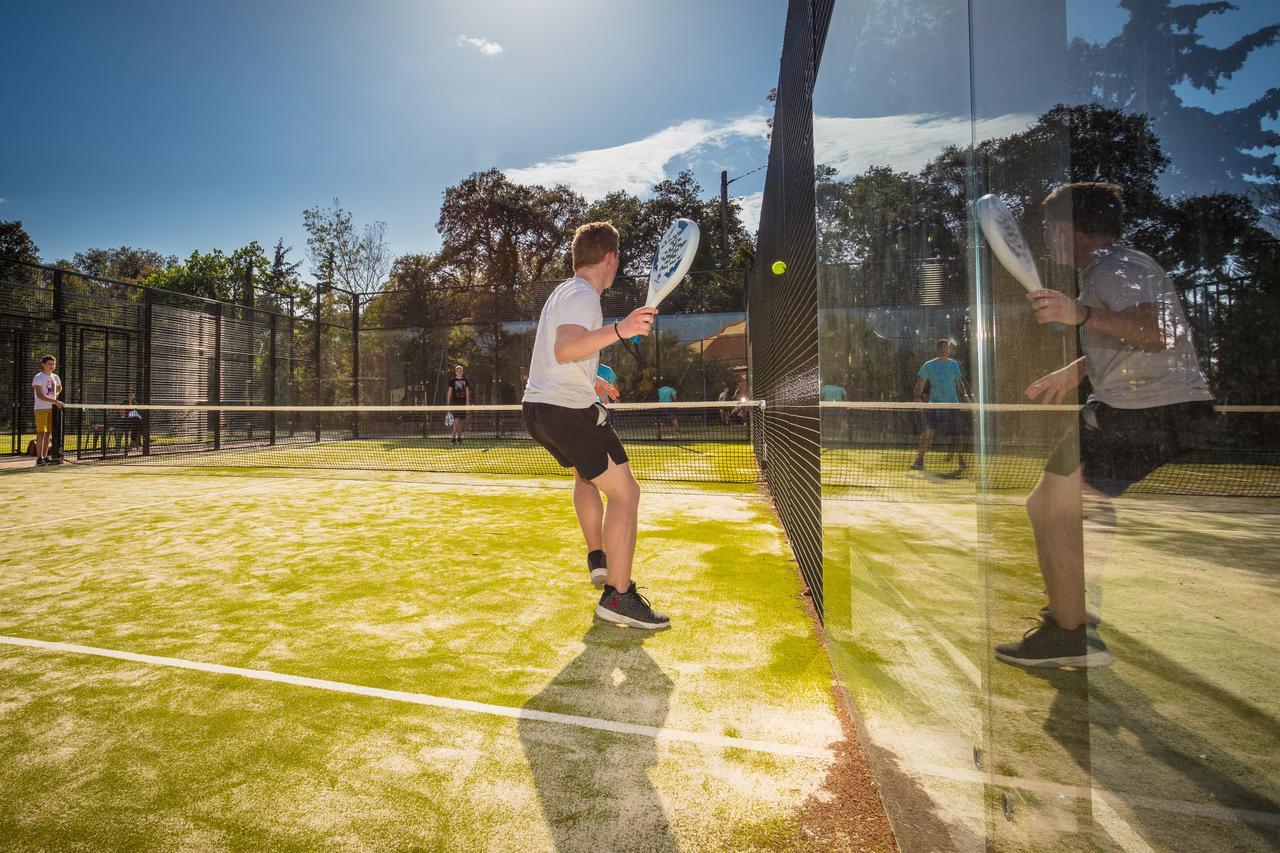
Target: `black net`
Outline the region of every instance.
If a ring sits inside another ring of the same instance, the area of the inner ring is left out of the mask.
[[[820,499],[820,421],[818,405],[818,349],[812,93],[822,35],[831,14],[831,3],[791,2],[789,6],[766,181],[762,203],[756,263],[750,286],[751,368],[753,395],[767,401],[758,449],[771,494],[818,612],[822,614],[822,517]],[[785,272],[774,274],[773,265],[777,261],[786,262]]]
[[[1073,406],[1005,405],[1001,406],[851,403],[822,403],[822,480],[824,497],[840,499],[917,500],[969,499],[994,492],[1025,492],[1034,487],[1051,456],[1063,441],[1078,459],[1079,409]],[[1189,424],[1178,436],[1178,447],[1169,460],[1130,486],[1126,494],[1240,497],[1280,497],[1280,407],[1217,406],[1211,417]],[[989,449],[980,455],[973,452],[979,417],[983,419]],[[921,465],[916,464],[923,432],[932,426],[933,432]]]
[[[282,468],[401,471],[532,477],[572,475],[526,432],[519,405],[467,407],[465,421],[455,425],[460,409],[438,406],[354,407],[70,406],[65,412],[68,452],[79,462],[226,468]],[[761,478],[752,447],[752,435],[760,420],[759,403],[748,401],[717,405],[680,405],[634,404],[609,409],[610,421],[626,448],[635,475],[640,480],[716,484],[753,484]]]

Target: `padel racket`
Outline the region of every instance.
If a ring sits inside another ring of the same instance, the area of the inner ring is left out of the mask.
[[[698,225],[692,220],[681,218],[671,224],[660,240],[649,275],[649,286],[646,307],[657,307],[683,279],[691,267],[699,244],[700,234]]]
[[[671,224],[660,239],[649,274],[649,285],[645,307],[656,307],[679,285],[691,267],[699,244],[700,230],[696,222],[680,217]],[[631,345],[639,343],[641,336],[633,336],[627,346],[638,363],[638,355]]]
[[[982,232],[993,253],[1009,273],[1030,292],[1043,289],[1033,257],[1018,225],[1011,212],[1000,197],[994,194],[987,194],[975,201],[975,212]]]

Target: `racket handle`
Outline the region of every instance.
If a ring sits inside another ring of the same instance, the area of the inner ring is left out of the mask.
[[[629,340],[633,344],[639,344],[641,340],[641,335],[635,335]]]

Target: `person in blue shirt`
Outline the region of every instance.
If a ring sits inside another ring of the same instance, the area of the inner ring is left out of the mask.
[[[618,378],[616,372],[606,364],[600,363],[597,369],[595,388],[599,402],[607,407],[608,403],[618,400],[620,395],[617,385]],[[614,422],[614,412],[608,409],[606,417],[606,424],[612,427]]]
[[[969,395],[960,363],[952,358],[952,342],[942,337],[936,341],[935,357],[924,363],[918,371],[915,386],[915,397],[918,402],[941,403],[967,402]],[[925,408],[924,413],[925,427],[920,437],[916,457],[911,470],[924,470],[926,454],[936,433],[953,439],[952,448],[947,458],[956,457],[961,471],[966,467],[963,451],[966,413],[955,409],[935,409]]]
[[[821,386],[820,393],[820,397],[823,402],[844,402],[847,398],[847,392],[845,387],[832,383]]]
[[[677,401],[678,394],[677,389],[669,385],[664,384],[658,388],[657,392],[658,396],[658,402],[664,404],[672,403]],[[675,409],[668,409],[666,410],[660,410],[660,417],[664,423],[670,425],[675,435],[679,435],[679,424]]]

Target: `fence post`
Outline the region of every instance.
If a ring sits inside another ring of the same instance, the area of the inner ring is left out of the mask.
[[[277,405],[277,317],[276,313],[269,313],[269,378],[268,399],[269,405],[273,406]],[[269,438],[269,445],[276,445],[276,411],[271,411],[268,418]]]
[[[70,375],[67,368],[67,325],[65,321],[64,276],[62,269],[54,270],[53,285],[53,314],[58,323],[58,368],[64,376]],[[63,461],[64,425],[60,412],[55,410],[52,418],[53,424],[52,445],[50,449],[50,458],[58,462]],[[66,390],[64,385],[63,399],[66,400]]]
[[[352,368],[351,372],[353,405],[360,406],[360,321],[361,299],[358,293],[352,292],[351,297],[352,325]],[[352,426],[353,438],[360,438],[360,424],[358,412],[353,412]]]
[[[142,376],[141,399],[143,404],[149,405],[151,401],[152,337],[153,301],[154,303],[153,291],[149,288],[144,291],[142,353]],[[143,443],[142,452],[144,456],[150,456],[152,419],[150,410],[143,409]]]
[[[217,407],[221,405],[222,353],[222,302],[214,302],[214,340],[213,373],[210,385],[210,405]],[[209,422],[213,432],[213,441],[215,451],[221,449],[221,411],[216,408],[210,412]]]

